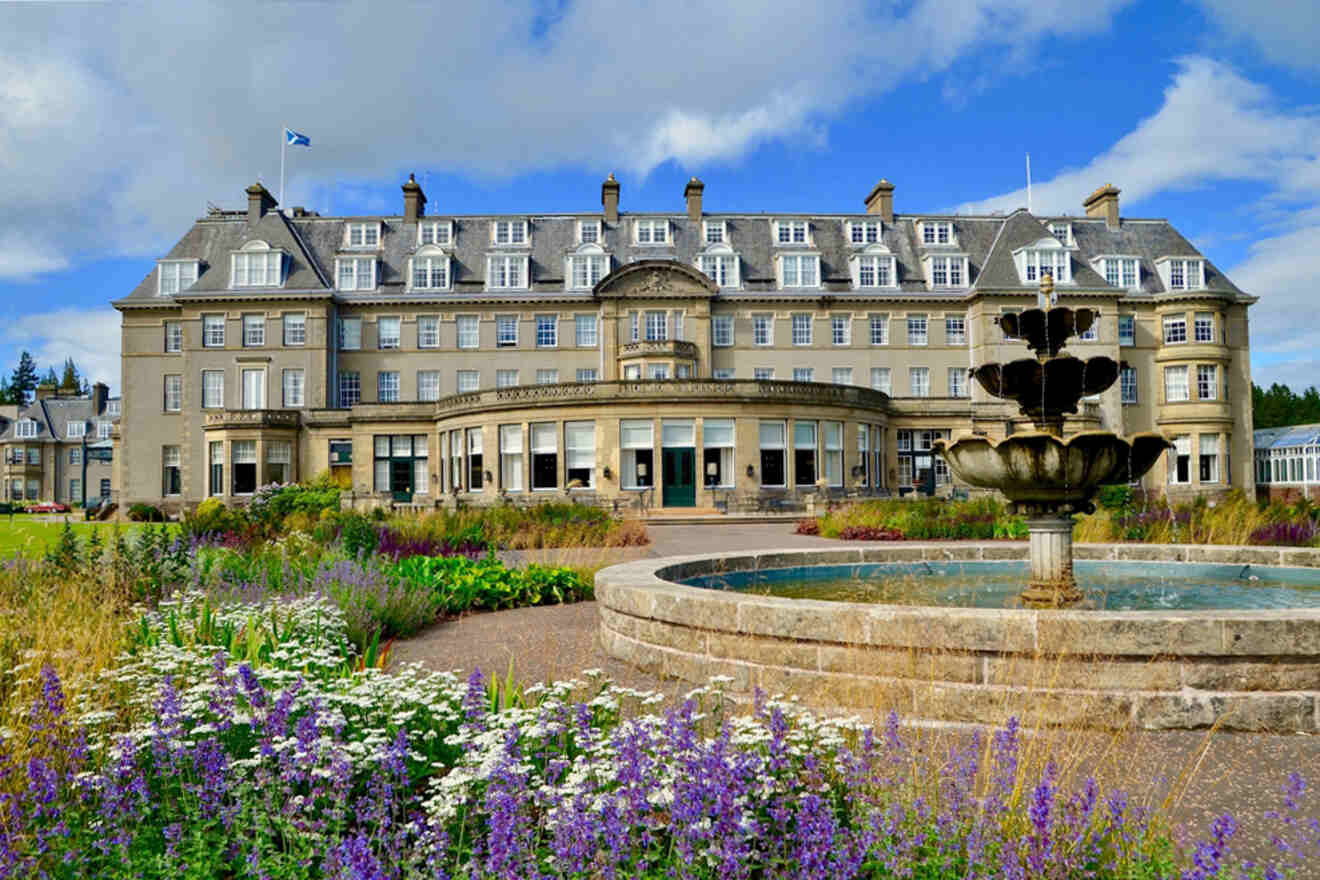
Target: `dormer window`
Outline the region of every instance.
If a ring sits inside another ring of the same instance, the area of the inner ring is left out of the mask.
[[[1070,247],[1074,245],[1071,223],[1067,222],[1052,222],[1047,226],[1050,232],[1064,247]]]
[[[896,283],[895,258],[887,252],[868,252],[853,256],[850,260],[852,271],[854,288],[894,287]]]
[[[1094,258],[1093,264],[1104,277],[1108,285],[1133,290],[1138,288],[1140,279],[1139,258],[1135,256],[1106,256]]]
[[[669,221],[665,219],[637,219],[634,225],[636,245],[664,245],[669,243]]]
[[[927,246],[955,245],[952,223],[946,220],[922,220],[920,222],[922,245]]]
[[[967,259],[965,255],[942,255],[938,256],[927,256],[924,260],[926,266],[928,283],[928,287],[965,287],[968,283]]]
[[[436,245],[426,245],[410,258],[409,276],[412,290],[443,290],[450,288],[450,257]]]
[[[20,420],[15,423],[15,437],[22,439],[29,439],[37,437],[37,421],[25,418]]]
[[[85,437],[87,424],[86,421],[78,420],[80,421],[71,421],[66,424],[66,437],[70,439],[76,439]]]
[[[566,256],[565,276],[567,289],[588,290],[594,287],[609,271],[609,258],[602,251],[599,245],[590,244],[582,246],[578,253]]]
[[[524,289],[528,287],[527,256],[488,255],[487,260],[487,289]]]
[[[738,255],[733,253],[725,244],[711,247],[706,253],[698,255],[696,266],[699,270],[722,288],[736,288],[740,286],[740,261]]]
[[[775,224],[775,244],[780,245],[801,245],[810,243],[808,235],[808,223],[804,220],[777,220]]]
[[[337,257],[336,262],[337,288],[346,291],[357,291],[374,290],[376,286],[376,259],[372,257]]]
[[[1163,257],[1156,261],[1164,286],[1169,290],[1195,290],[1203,288],[1204,284],[1203,260],[1192,258],[1175,258]]]
[[[244,245],[242,250],[231,255],[231,288],[256,287],[282,287],[283,252],[271,249],[264,241],[253,241]]]
[[[725,221],[721,220],[707,220],[703,222],[703,241],[708,245],[726,244],[728,239]]]
[[[491,244],[499,246],[525,246],[528,240],[526,219],[518,220],[496,220],[491,223]]]
[[[106,414],[110,416],[117,417],[120,415],[121,401],[116,399],[107,401],[106,410]]]
[[[594,219],[587,220],[585,219],[578,222],[578,240],[580,244],[596,244],[600,243],[601,237],[601,221]]]
[[[848,241],[855,246],[864,246],[881,242],[882,222],[878,220],[852,220],[847,222],[848,230]]]
[[[197,280],[199,272],[199,262],[195,260],[160,260],[158,264],[158,288],[157,295],[162,296],[172,295],[189,287]]]
[[[344,247],[352,248],[373,248],[380,245],[380,221],[365,221],[346,223]]]
[[[1049,273],[1056,283],[1071,283],[1071,258],[1069,252],[1052,239],[1042,239],[1033,246],[1015,251],[1014,256],[1022,283],[1038,283],[1043,274]]]
[[[783,254],[778,257],[781,287],[786,288],[819,287],[819,256],[812,254]]]
[[[453,225],[451,220],[425,220],[418,223],[418,246],[436,245],[443,246],[450,246],[453,241]]]

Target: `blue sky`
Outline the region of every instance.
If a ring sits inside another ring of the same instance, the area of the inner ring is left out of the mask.
[[[107,302],[129,291],[210,202],[237,208],[254,178],[278,188],[280,130],[285,123],[311,136],[312,148],[291,150],[285,203],[329,213],[400,212],[399,184],[415,171],[436,213],[597,211],[600,181],[612,170],[621,181],[623,210],[682,210],[682,185],[693,173],[705,180],[707,210],[853,212],[880,176],[895,182],[897,212],[1011,209],[1025,203],[1024,154],[1031,153],[1036,211],[1081,213],[1081,198],[1106,181],[1119,185],[1124,216],[1167,217],[1243,288],[1262,298],[1252,310],[1253,375],[1258,383],[1320,384],[1320,324],[1312,301],[1320,264],[1320,5],[1313,1],[909,0],[900,3],[622,2],[522,0],[493,13],[481,4],[82,5],[22,4],[0,6],[0,317],[9,331],[0,342],[0,368],[9,371],[24,347],[45,367],[72,355],[93,376],[118,386],[119,319]]]

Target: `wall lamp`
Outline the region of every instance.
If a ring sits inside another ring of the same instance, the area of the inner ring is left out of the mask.
[[[746,469],[746,473],[747,477],[751,478],[755,478],[755,469],[752,464],[748,464]]]
[[[602,474],[603,478],[607,480],[612,480],[613,476],[611,469],[607,464],[602,470]]]
[[[494,482],[492,473],[489,469],[484,472],[484,478],[485,482],[493,483]]]

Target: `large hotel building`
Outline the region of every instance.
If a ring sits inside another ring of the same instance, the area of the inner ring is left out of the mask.
[[[1122,363],[1120,382],[1081,406],[1065,430],[1161,431],[1175,447],[1144,479],[1145,489],[1177,495],[1254,488],[1247,308],[1253,302],[1165,220],[1120,217],[1118,188],[1106,185],[1084,199],[1082,216],[898,214],[892,184],[882,179],[856,214],[707,213],[696,177],[684,186],[685,210],[668,213],[622,212],[619,184],[612,174],[602,185],[600,212],[467,217],[434,210],[413,178],[403,185],[400,215],[325,217],[298,207],[281,211],[260,183],[249,187],[246,211],[213,210],[198,220],[135,289],[113,303],[122,316],[124,398],[114,457],[119,502],[185,507],[212,496],[238,503],[264,483],[309,478],[328,469],[351,487],[355,505],[523,502],[550,497],[668,507],[762,506],[818,494],[899,494],[918,484],[951,491],[948,469],[930,450],[933,439],[966,430],[997,437],[1031,428],[1012,404],[991,397],[968,380],[968,366],[1031,356],[999,327],[1000,315],[1035,305],[1042,273],[1051,274],[1062,304],[1099,309],[1095,328],[1068,348],[1081,358],[1104,354]]]

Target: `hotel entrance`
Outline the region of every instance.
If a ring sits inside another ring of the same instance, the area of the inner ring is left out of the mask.
[[[662,506],[667,507],[695,507],[696,462],[694,421],[690,420],[667,420],[662,423]]]

